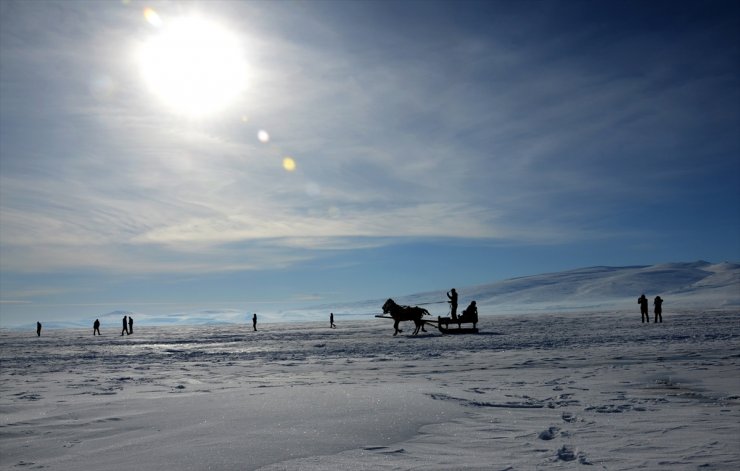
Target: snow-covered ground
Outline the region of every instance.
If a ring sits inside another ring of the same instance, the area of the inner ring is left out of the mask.
[[[39,338],[35,333],[0,331],[0,469],[99,470],[228,470],[467,469],[522,470],[587,466],[591,469],[740,469],[740,311],[677,313],[667,310],[662,324],[641,324],[638,311],[632,314],[592,313],[482,317],[480,335],[443,336],[434,331],[411,338],[409,324],[403,334],[393,338],[391,320],[371,318],[339,323],[336,330],[323,323],[261,325],[258,333],[249,326],[141,327],[131,337],[103,329],[104,337],[92,337],[92,330],[45,330]]]

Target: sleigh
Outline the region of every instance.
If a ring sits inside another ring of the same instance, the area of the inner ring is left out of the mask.
[[[436,323],[439,331],[444,334],[465,334],[478,333],[479,331],[476,326],[478,321],[478,317],[477,314],[467,315],[468,314],[459,316],[455,319],[448,317],[438,317]],[[472,327],[463,327],[463,324],[472,325]],[[434,325],[435,321],[425,321]],[[453,324],[453,328],[449,326]],[[455,329],[454,325],[458,325]]]
[[[466,334],[479,333],[476,325],[478,321],[477,309],[475,309],[475,301],[471,302],[472,311],[465,310],[462,315],[456,318],[446,317],[438,317],[437,320],[427,320],[422,317],[431,315],[427,310],[416,306],[402,306],[395,303],[392,299],[388,299],[383,306],[383,315],[376,315],[377,318],[387,318],[395,320],[394,327],[395,331],[394,336],[401,332],[398,326],[400,321],[414,321],[415,325],[415,329],[412,335],[417,335],[420,329],[425,332],[424,324],[430,324],[437,327],[440,332],[444,334]],[[462,327],[463,324],[472,324],[472,327]],[[450,327],[450,324],[457,324],[457,328]]]

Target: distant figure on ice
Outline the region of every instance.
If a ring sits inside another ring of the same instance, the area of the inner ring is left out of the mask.
[[[128,318],[128,335],[134,334],[133,333],[133,319],[130,315]]]
[[[37,336],[41,337],[40,336],[40,334],[42,329],[42,325],[41,323],[37,321],[37,329],[36,327]]]
[[[658,322],[662,323],[662,305],[663,301],[661,297],[660,296],[656,296],[654,300],[654,323]]]
[[[336,328],[336,325],[334,323],[334,317],[333,313],[330,313],[330,328]]]
[[[101,335],[100,330],[100,323],[99,319],[96,319],[94,322],[93,326],[94,328],[94,336],[95,336],[97,332],[97,335]]]
[[[255,313],[254,312],[252,320],[253,326],[253,330],[256,331],[257,331],[257,314]]]
[[[122,331],[121,336],[125,335],[124,334],[124,333],[128,334],[128,329],[127,316],[124,316],[122,320]]]
[[[638,304],[640,304],[641,317],[642,323],[647,322],[649,323],[649,315],[648,300],[645,295],[646,294],[642,294],[640,298],[638,298]]]
[[[457,319],[457,315],[456,313],[458,302],[458,295],[455,289],[454,287],[451,291],[446,294],[449,299],[448,303],[450,303],[451,313],[451,317],[453,320]]]

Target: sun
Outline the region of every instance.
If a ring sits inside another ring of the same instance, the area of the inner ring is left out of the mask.
[[[233,104],[246,87],[247,68],[239,38],[222,26],[205,18],[196,16],[183,17],[164,22],[150,13],[146,18],[153,26],[157,26],[157,33],[141,45],[137,53],[138,64],[142,75],[150,91],[173,112],[190,117],[197,118],[208,116],[223,110]]]

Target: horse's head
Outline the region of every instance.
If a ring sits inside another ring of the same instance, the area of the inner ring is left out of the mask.
[[[393,305],[395,305],[395,302],[391,299],[389,298],[384,304],[382,307],[383,311],[384,314],[388,313]]]

